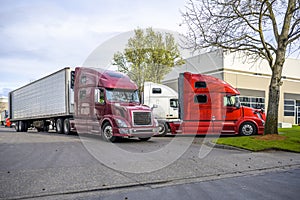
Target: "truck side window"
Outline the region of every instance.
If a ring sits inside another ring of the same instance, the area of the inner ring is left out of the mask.
[[[82,75],[80,81],[81,84],[86,84],[87,79],[85,75]]]
[[[155,94],[161,94],[162,92],[161,88],[152,88],[152,93]]]
[[[85,99],[86,95],[86,90],[81,90],[80,93],[80,97],[81,101],[83,99]]]
[[[102,104],[106,103],[105,102],[104,95],[104,91],[100,89],[95,89],[95,102]]]
[[[178,108],[178,100],[176,99],[170,99],[170,107],[174,108]]]
[[[234,100],[232,96],[224,96],[224,106],[234,106]]]
[[[224,106],[236,107],[239,108],[240,106],[240,101],[238,96],[224,96]]]
[[[194,103],[207,103],[207,95],[195,95],[194,98]]]
[[[199,82],[195,82],[195,88],[206,88],[206,82],[202,81],[197,81]]]

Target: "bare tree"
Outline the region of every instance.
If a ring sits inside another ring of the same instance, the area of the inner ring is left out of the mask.
[[[188,28],[187,37],[188,41],[187,48],[201,49],[205,48],[210,49],[214,49],[219,48],[233,52],[239,51],[243,51],[250,57],[256,59],[260,57],[267,60],[272,73],[269,89],[269,97],[266,124],[265,127],[265,134],[278,134],[277,123],[278,125],[278,104],[280,96],[280,87],[282,84],[282,73],[283,65],[287,56],[295,51],[299,50],[300,26],[300,0],[189,0],[186,6],[186,11],[182,12],[184,23]]]

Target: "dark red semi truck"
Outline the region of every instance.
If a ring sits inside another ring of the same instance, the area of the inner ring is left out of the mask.
[[[244,135],[263,134],[265,119],[266,117],[263,111],[264,110],[247,107],[240,104],[239,97],[240,92],[229,84],[221,80],[211,76],[200,74],[194,74],[187,72],[180,74],[178,79],[179,103],[179,111],[180,121],[172,123],[170,128],[173,134],[179,133],[184,134],[237,134]]]
[[[77,67],[74,71],[69,68],[65,68],[13,91],[9,94],[9,111],[11,122],[15,123],[16,131],[27,131],[28,128],[35,128],[39,131],[48,131],[50,127],[60,133],[70,134],[71,131],[76,131],[80,133],[98,133],[102,135],[104,139],[113,142],[122,137],[137,137],[142,140],[148,140],[154,135],[158,133],[158,123],[153,117],[151,108],[140,104],[137,87],[135,83],[127,76],[121,73],[113,71],[80,67]]]

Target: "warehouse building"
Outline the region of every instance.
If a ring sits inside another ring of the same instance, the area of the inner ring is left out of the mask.
[[[177,81],[179,74],[185,72],[200,73],[214,76],[227,82],[240,91],[240,98],[242,105],[249,106],[255,108],[262,108],[267,109],[268,97],[268,91],[271,75],[271,70],[266,61],[261,59],[256,61],[250,59],[244,54],[240,52],[238,53],[230,53],[222,51],[214,51],[194,56],[186,59],[186,63],[183,65],[174,67],[171,72],[166,75],[162,83],[178,91]],[[279,124],[300,124],[300,59],[292,59],[288,58],[285,62],[282,75],[283,77],[283,84],[281,88],[279,107]]]

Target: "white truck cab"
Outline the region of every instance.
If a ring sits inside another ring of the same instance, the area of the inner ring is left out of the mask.
[[[148,106],[153,108],[153,112],[154,116],[158,121],[159,125],[159,133],[162,137],[163,136],[167,134],[170,127],[169,126],[169,122],[177,121],[178,119],[178,93],[174,90],[165,85],[160,84],[151,82],[145,82],[144,85],[144,89],[143,98],[144,104]]]

